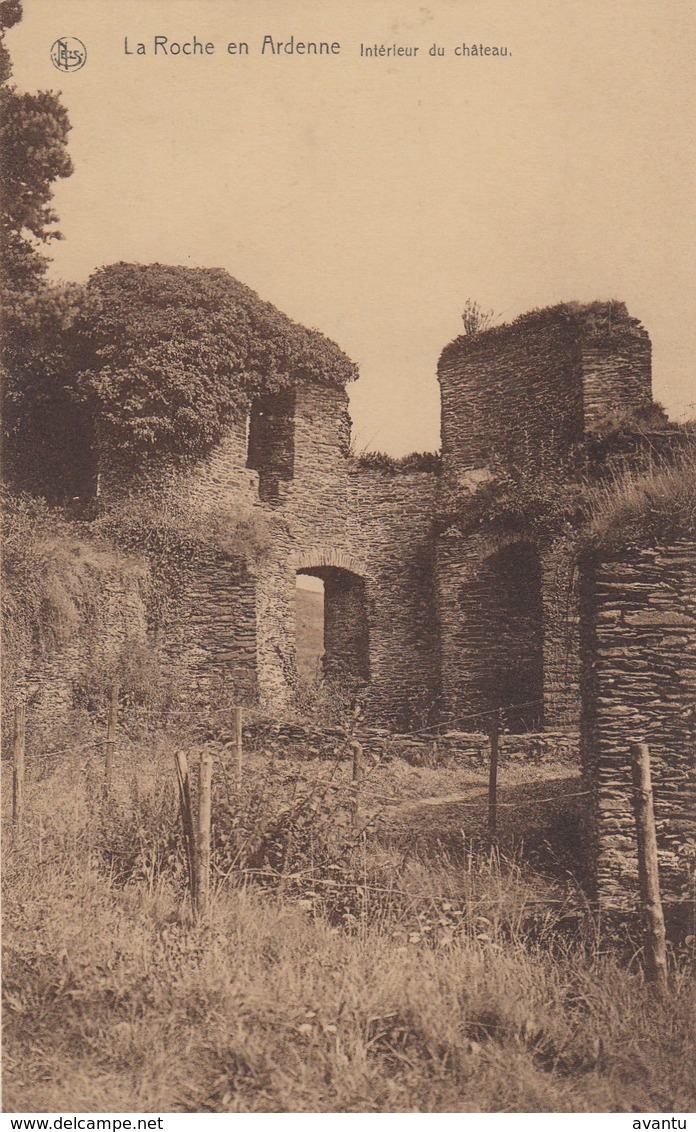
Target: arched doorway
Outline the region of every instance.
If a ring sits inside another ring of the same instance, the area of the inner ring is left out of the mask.
[[[370,678],[369,638],[365,578],[344,566],[322,564],[315,565],[302,565],[297,569],[296,610],[296,644],[299,673],[304,675],[319,671],[326,677],[354,686],[366,683]],[[323,650],[319,655],[319,640]]]

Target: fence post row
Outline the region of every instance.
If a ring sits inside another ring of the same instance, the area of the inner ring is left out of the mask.
[[[13,822],[18,832],[21,832],[23,824],[24,796],[25,768],[26,706],[24,702],[15,704],[14,715],[13,758],[13,795],[12,812]]]
[[[116,730],[118,714],[120,686],[117,682],[111,685],[108,711],[107,726],[105,773],[105,786],[107,790],[111,790],[113,775],[113,769],[116,739]]]
[[[489,731],[490,745],[489,781],[488,800],[488,827],[490,835],[495,837],[497,829],[497,782],[499,747],[500,721],[500,712],[497,708],[490,717]]]
[[[658,859],[649,748],[644,742],[632,742],[631,749],[634,806],[636,826],[641,904],[645,930],[645,954],[646,978],[661,992],[666,986],[667,977],[665,924],[659,885]]]

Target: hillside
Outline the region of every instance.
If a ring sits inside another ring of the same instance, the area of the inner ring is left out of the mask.
[[[323,593],[298,587],[296,591],[296,630],[297,663],[299,675],[305,679],[314,679],[320,670],[319,663],[324,650],[323,641]]]

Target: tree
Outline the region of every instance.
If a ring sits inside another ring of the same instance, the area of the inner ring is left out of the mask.
[[[57,179],[69,176],[74,170],[67,149],[67,135],[70,129],[67,112],[54,93],[46,91],[35,94],[18,92],[14,87],[0,86],[0,191],[2,202],[0,225],[3,248],[3,273],[6,286],[17,292],[36,285],[46,271],[48,261],[39,249],[50,241],[62,238],[54,226],[58,218],[50,203],[53,196],[52,186]]]
[[[34,286],[46,271],[47,261],[40,251],[41,246],[62,236],[54,227],[58,218],[51,205],[54,181],[71,175],[73,168],[67,149],[67,137],[70,127],[67,112],[54,92],[21,93],[8,81],[11,75],[11,64],[4,40],[6,30],[21,20],[22,8],[18,0],[5,0],[0,5],[0,179],[0,198],[2,205],[0,228],[2,239],[4,285],[12,291]]]
[[[42,281],[33,289],[27,289],[18,302],[6,309],[3,359],[5,371],[3,421],[5,479],[17,489],[44,496],[51,504],[64,504],[77,496],[90,496],[96,473],[96,464],[91,421],[86,405],[75,395],[74,378],[80,364],[80,344],[75,332],[75,323],[78,312],[83,319],[89,299],[80,284],[49,284]]]
[[[65,391],[73,361],[70,330],[82,290],[74,285],[50,285],[44,276],[49,262],[43,250],[50,241],[61,237],[55,227],[57,216],[51,205],[54,181],[69,176],[73,168],[67,149],[68,115],[55,93],[44,91],[36,94],[20,92],[10,82],[11,64],[4,33],[21,19],[22,7],[18,0],[0,2],[0,234],[2,238],[2,280],[0,294],[3,334],[3,442],[4,470],[10,481],[26,490],[37,490],[50,483],[52,497],[57,501],[73,490],[64,450],[72,443],[79,408]]]

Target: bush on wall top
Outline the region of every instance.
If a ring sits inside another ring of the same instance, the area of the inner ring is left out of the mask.
[[[341,387],[357,376],[357,368],[337,346],[317,331],[298,325],[223,270],[120,263],[98,270],[87,283],[89,305],[75,326],[81,341],[82,369],[78,382],[82,394],[91,403],[100,440],[112,450],[160,459],[195,458],[209,451],[231,421],[240,418],[254,397],[308,380]]]
[[[629,316],[625,303],[615,300],[588,303],[568,302],[526,312],[509,322],[491,326],[486,325],[476,332],[462,334],[449,343],[441,353],[440,366],[463,355],[475,354],[480,350],[490,350],[492,346],[509,340],[522,342],[529,338],[538,339],[540,332],[566,332],[572,338],[581,326],[585,336],[613,340],[645,336],[645,332],[638,320]]]

